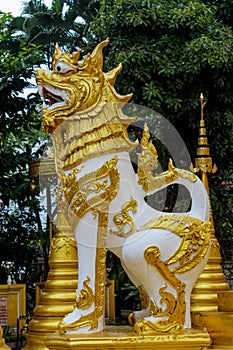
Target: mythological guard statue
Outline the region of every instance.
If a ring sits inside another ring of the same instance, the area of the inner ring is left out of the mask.
[[[97,45],[93,52],[80,61],[80,51],[71,54],[68,50],[65,54],[56,46],[53,58],[52,70],[37,70],[36,76],[40,94],[44,102],[42,111],[43,129],[52,134],[56,169],[59,180],[58,197],[59,207],[64,213],[73,230],[78,246],[78,271],[77,294],[74,310],[64,318],[58,327],[60,334],[90,334],[104,330],[104,296],[106,247],[119,257],[129,277],[144,295],[143,309],[134,313],[131,319],[137,335],[163,333],[191,327],[190,316],[190,295],[195,282],[207,262],[210,242],[209,205],[207,193],[202,183],[194,173],[176,168],[170,159],[167,172],[156,175],[152,172],[157,167],[157,152],[150,140],[150,135],[147,125],[145,124],[140,145],[138,141],[132,142],[128,139],[127,128],[135,119],[125,116],[121,108],[130,100],[131,95],[120,96],[114,88],[115,80],[121,69],[121,65],[107,73],[103,73],[103,49],[108,43],[108,39]],[[190,193],[192,201],[190,211],[183,213],[167,213],[153,209],[145,201],[145,196],[168,186],[170,184],[182,184]],[[129,154],[136,146],[140,146],[141,151],[138,156],[138,172],[134,171]]]

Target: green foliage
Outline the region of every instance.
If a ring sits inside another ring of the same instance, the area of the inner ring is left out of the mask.
[[[130,310],[132,311],[140,308],[140,304],[139,293],[138,289],[134,286],[127,276],[124,270],[118,257],[109,251],[107,251],[107,279],[114,280],[115,292],[115,307],[117,323],[122,323],[122,310]]]
[[[33,76],[35,67],[43,61],[43,54],[36,45],[27,45],[25,40],[20,37],[16,30],[12,30],[13,17],[3,14],[0,18],[1,29],[0,56],[0,130],[1,134],[0,159],[1,164],[0,183],[0,261],[13,261],[13,274],[17,280],[20,268],[26,268],[25,273],[32,276],[33,270],[32,260],[39,255],[47,254],[46,250],[42,251],[41,240],[43,236],[39,213],[38,190],[31,191],[31,181],[29,177],[30,160],[38,157],[42,152],[41,145],[46,137],[41,130],[39,97],[35,93],[31,93],[26,97],[23,93],[24,89],[30,87],[29,79]]]
[[[213,160],[218,165],[218,172],[210,177],[211,197],[216,226],[217,235],[233,236],[232,206],[233,146],[232,138],[233,116],[232,106],[233,102],[233,33],[232,28],[224,23],[229,23],[228,10],[233,8],[232,2],[205,1],[193,0],[184,1],[144,0],[114,0],[110,1],[100,1],[100,10],[92,24],[89,45],[93,45],[109,36],[110,44],[105,53],[105,71],[109,70],[123,62],[123,70],[117,79],[116,86],[117,90],[122,93],[134,92],[132,102],[146,106],[159,112],[174,125],[184,140],[194,161],[197,143],[200,108],[199,98],[201,91],[208,102],[204,111],[209,143]]]
[[[53,0],[50,7],[46,6],[43,1],[37,0],[31,0],[27,3],[25,3],[22,14],[20,17],[15,18],[11,25],[12,29],[16,29],[21,30],[28,42],[38,45],[43,45],[43,48],[48,64],[50,63],[55,43],[58,42],[61,47],[68,48],[72,50],[86,46],[85,33],[89,27],[89,23],[98,9],[98,1],[76,0]]]
[[[14,341],[16,341],[17,337],[15,329],[11,326],[8,325],[3,328],[3,337],[7,343]]]

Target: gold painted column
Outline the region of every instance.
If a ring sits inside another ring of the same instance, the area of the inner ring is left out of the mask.
[[[210,211],[211,231],[212,235],[211,240],[212,244],[208,261],[204,269],[194,287],[191,297],[191,312],[207,312],[218,311],[218,291],[224,291],[229,290],[229,286],[225,278],[222,268],[220,264],[221,260],[220,247],[215,235],[214,223],[212,214],[211,203],[210,204]],[[197,156],[195,159],[195,168],[191,169],[196,173],[199,174],[209,196],[209,191],[208,178],[207,174],[216,172],[217,168],[215,164],[212,167],[212,159],[210,156],[210,150],[206,133],[203,109],[206,103],[202,93],[200,97],[201,109],[201,118],[200,122],[198,143],[197,152]]]
[[[76,242],[73,238],[71,229],[64,216],[61,211],[58,211],[58,217],[57,221],[56,234],[51,243],[49,261],[50,270],[47,281],[45,283],[44,290],[41,292],[38,305],[34,309],[34,316],[29,325],[29,331],[27,335],[27,344],[24,350],[47,350],[45,343],[47,337],[56,331],[59,321],[68,313],[72,311],[75,303],[76,295],[78,271],[77,266],[77,246]]]

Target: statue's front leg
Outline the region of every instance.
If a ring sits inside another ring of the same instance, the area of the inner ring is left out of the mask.
[[[105,236],[105,227],[101,227],[101,219],[105,214],[99,213],[98,217],[94,220],[92,219],[89,223],[81,222],[77,230],[78,256],[78,282],[77,297],[75,303],[73,312],[67,315],[59,325],[59,329],[60,333],[89,333],[103,331],[104,321],[104,298],[105,276],[105,272],[106,252],[104,244]],[[90,223],[92,224],[90,228]]]

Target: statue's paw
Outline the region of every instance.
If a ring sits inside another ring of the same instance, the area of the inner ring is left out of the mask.
[[[63,320],[58,324],[58,329],[60,334],[69,333],[67,334],[73,333],[77,334],[88,333],[92,333],[99,332],[103,330],[103,316],[97,317],[96,312],[96,310],[90,311],[78,310],[80,309],[75,308],[74,311],[65,316]]]
[[[64,331],[65,326],[65,322],[63,320],[59,322],[58,325],[58,331],[61,335],[65,334],[65,329]]]
[[[131,326],[134,326],[138,321],[147,317],[147,315],[148,317],[150,312],[149,307],[148,309],[144,309],[137,311],[135,311],[129,314],[128,319],[128,321]]]
[[[140,335],[147,334],[159,333],[168,332],[172,332],[182,328],[182,325],[178,322],[174,320],[170,320],[169,318],[165,319],[158,318],[153,316],[149,316],[136,322],[134,326],[136,333]]]

